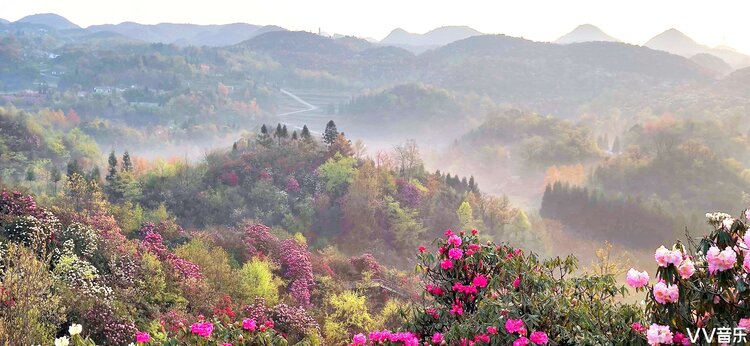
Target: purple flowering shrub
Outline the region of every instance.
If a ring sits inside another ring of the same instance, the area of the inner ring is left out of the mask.
[[[270,229],[266,225],[257,224],[246,227],[245,243],[250,253],[256,256],[264,257],[268,257],[275,263],[280,264],[282,277],[288,281],[288,291],[297,304],[304,306],[310,305],[310,292],[314,284],[313,272],[313,268],[309,252],[305,246],[300,244],[293,239],[289,239],[281,241],[275,236],[270,233]]]

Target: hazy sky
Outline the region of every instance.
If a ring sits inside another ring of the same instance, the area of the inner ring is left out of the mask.
[[[200,0],[0,0],[0,18],[14,21],[28,14],[52,12],[62,15],[80,26],[128,21],[151,24],[162,22],[174,22],[208,24],[243,22],[258,24],[275,24],[289,29],[315,31],[320,26],[324,32],[348,34],[381,39],[397,26],[412,32],[422,33],[439,26],[450,25],[468,25],[487,33],[501,33],[542,41],[552,41],[581,23],[590,23],[598,26],[611,35],[630,43],[642,44],[651,37],[671,27],[679,29],[699,42],[713,46],[723,44],[750,53],[750,20],[746,19],[750,11],[750,1],[742,0],[617,0],[517,0],[513,1],[495,0],[480,1],[476,0],[447,1],[435,0],[313,0]]]

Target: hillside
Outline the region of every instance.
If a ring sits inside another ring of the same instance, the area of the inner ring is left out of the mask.
[[[722,77],[727,75],[731,73],[734,69],[730,65],[720,58],[716,56],[706,53],[700,53],[691,57],[690,60],[703,67],[711,71],[715,72],[717,77]]]
[[[449,26],[437,28],[423,34],[412,33],[400,28],[395,29],[387,36],[379,42],[382,45],[397,46],[411,51],[418,54],[427,50],[438,47],[460,40],[474,36],[482,35],[482,33],[472,28],[465,26]]]
[[[275,26],[261,26],[243,23],[237,23],[221,25],[204,25],[163,23],[152,25],[148,25],[131,22],[125,22],[116,25],[108,24],[91,26],[86,29],[91,32],[114,32],[130,38],[152,43],[177,44],[181,46],[209,46],[216,47],[233,45],[267,32],[285,29]]]
[[[683,56],[688,58],[700,53],[710,54],[720,58],[736,69],[746,67],[750,65],[750,56],[742,54],[728,47],[720,47],[712,48],[698,43],[677,29],[671,28],[647,41],[644,46],[654,49],[660,50]]]
[[[50,13],[46,13],[42,14],[36,14],[27,16],[22,18],[17,21],[19,23],[27,23],[32,24],[43,25],[56,30],[79,29],[81,28],[79,26],[69,21],[65,18],[56,14]]]
[[[578,26],[572,31],[562,36],[553,42],[561,44],[588,42],[596,42],[600,41],[615,42],[619,42],[619,40],[607,34],[599,28],[590,24],[584,24]]]
[[[420,77],[422,81],[451,90],[469,91],[488,95],[498,102],[511,102],[539,112],[547,112],[567,116],[574,112],[576,106],[610,92],[641,89],[650,90],[674,84],[687,84],[708,80],[712,74],[687,59],[642,47],[610,42],[594,42],[562,45],[535,42],[501,35],[484,35],[459,41],[420,55]]]

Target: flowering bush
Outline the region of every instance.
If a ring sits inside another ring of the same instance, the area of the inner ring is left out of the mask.
[[[704,328],[709,332],[715,328],[723,328],[750,327],[750,310],[747,306],[747,302],[750,298],[750,235],[747,224],[724,213],[717,212],[705,214],[707,219],[713,230],[696,244],[691,237],[686,244],[678,242],[671,249],[661,246],[655,251],[654,258],[657,264],[656,276],[653,285],[649,286],[647,273],[631,269],[627,278],[628,284],[637,290],[647,292],[646,309],[651,324],[648,328],[638,325],[636,329],[649,344],[690,344],[690,336],[695,336],[699,328]],[[748,209],[743,216],[747,219],[750,214]]]
[[[275,328],[273,320],[258,321],[251,319],[246,319],[235,321],[224,321],[216,320],[208,321],[199,316],[199,320],[193,323],[184,325],[171,332],[169,337],[160,345],[165,346],[190,345],[224,345],[229,344],[235,346],[248,345],[258,345],[283,346],[287,345],[287,341]]]
[[[618,303],[616,298],[626,292],[625,288],[617,285],[613,275],[585,275],[569,278],[577,266],[577,260],[573,257],[542,260],[532,253],[527,254],[518,249],[489,242],[481,244],[477,232],[455,234],[448,229],[444,238],[437,240],[438,253],[431,253],[420,247],[418,268],[425,288],[422,303],[412,309],[400,333],[385,331],[359,335],[352,339],[352,345],[376,344],[401,345],[434,344],[463,345],[483,344],[502,345],[544,345],[553,340],[558,344],[643,344],[642,336],[630,326],[642,318],[642,311],[637,306]]]
[[[289,293],[299,305],[306,306],[310,304],[310,290],[314,284],[312,266],[310,259],[310,255],[306,248],[293,239],[288,239],[281,242],[280,251],[283,274],[285,278],[291,281],[289,288]]]

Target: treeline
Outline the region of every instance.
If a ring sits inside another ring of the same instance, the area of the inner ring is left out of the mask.
[[[561,119],[513,109],[503,112],[496,112],[488,116],[487,120],[478,127],[460,138],[456,144],[454,150],[458,156],[478,162],[487,161],[505,164],[507,159],[511,156],[520,157],[527,166],[545,167],[555,164],[565,164],[576,163],[599,158],[601,153],[592,135],[586,127],[573,124]]]
[[[228,150],[219,150],[209,154],[203,162],[193,165],[176,162],[139,174],[136,187],[129,183],[130,173],[116,173],[117,179],[108,179],[105,188],[113,201],[140,206],[145,210],[155,210],[163,204],[174,213],[179,223],[188,228],[202,228],[216,225],[229,226],[251,220],[284,230],[290,234],[301,233],[316,249],[335,244],[344,252],[357,253],[366,249],[390,264],[396,264],[402,256],[446,229],[485,228],[488,235],[499,236],[504,235],[516,212],[507,199],[482,195],[474,178],[439,172],[431,173],[424,169],[418,146],[412,140],[394,147],[392,151],[380,151],[369,157],[361,142],[352,143],[331,120],[319,140],[306,126],[301,131],[291,130],[280,124],[275,128],[265,125],[254,135],[241,139]]]
[[[595,240],[606,241],[621,245],[638,248],[651,244],[658,244],[664,242],[673,237],[674,223],[669,216],[648,208],[638,199],[627,198],[623,199],[606,197],[601,191],[564,184],[558,182],[545,188],[541,206],[540,215],[545,218],[559,220],[569,228],[572,234],[576,234],[581,237]]]

